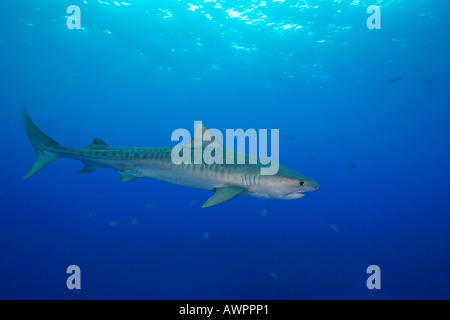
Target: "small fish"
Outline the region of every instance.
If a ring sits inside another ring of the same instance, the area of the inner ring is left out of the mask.
[[[262,216],[268,216],[269,214],[269,212],[268,207],[262,210]]]
[[[208,232],[204,232],[203,236],[206,240],[207,239],[210,237],[210,233]]]
[[[293,141],[297,138],[295,136],[291,136],[290,138],[289,136],[289,140]]]
[[[333,231],[338,232],[339,232],[339,228],[335,225],[329,222],[326,222],[326,226],[327,224]]]
[[[88,214],[88,218],[92,218],[93,217],[93,213],[90,211]]]
[[[271,275],[273,279],[278,280],[280,280],[280,278],[276,273],[273,272],[269,274]]]
[[[189,205],[191,206],[195,206],[198,202],[198,200],[193,200],[191,201],[190,201]]]
[[[433,86],[435,85],[435,82],[433,80],[426,78],[420,78],[420,80],[426,84]]]
[[[102,193],[103,195],[103,189],[102,188],[98,188],[97,191],[97,193],[101,195]]]
[[[404,76],[404,74],[400,74],[402,75],[397,75],[390,78],[385,81],[385,83],[393,83],[401,80]]]
[[[148,209],[154,208],[153,207],[154,205],[153,204],[149,204],[145,207]]]
[[[109,225],[112,227],[115,227],[119,225],[119,222],[117,221],[110,221]]]
[[[140,218],[133,218],[131,221],[132,224],[138,224],[140,222]]]
[[[348,168],[348,170],[355,169],[356,168],[358,164],[355,162],[351,164]]]

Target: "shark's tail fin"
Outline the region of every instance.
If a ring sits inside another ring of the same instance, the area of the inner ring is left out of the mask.
[[[36,159],[34,163],[27,173],[21,180],[24,180],[30,177],[42,169],[47,165],[60,157],[55,151],[62,148],[62,146],[48,136],[35,125],[27,113],[26,109],[24,109],[23,116],[24,124],[26,132],[31,143],[36,152]]]

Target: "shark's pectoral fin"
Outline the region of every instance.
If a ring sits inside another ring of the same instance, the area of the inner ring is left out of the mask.
[[[139,178],[139,176],[136,172],[130,171],[118,171],[118,172],[120,176],[121,183],[124,183],[130,181],[134,179]]]
[[[99,168],[98,167],[91,165],[87,163],[84,163],[84,168],[77,172],[80,173],[90,173],[95,171]]]
[[[205,208],[213,206],[222,203],[235,197],[245,191],[245,188],[236,186],[234,187],[228,187],[216,188],[215,194],[208,199],[202,206],[202,208]]]

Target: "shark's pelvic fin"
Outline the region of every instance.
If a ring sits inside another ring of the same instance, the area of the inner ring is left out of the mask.
[[[245,188],[237,186],[233,186],[235,187],[228,187],[216,188],[215,194],[208,199],[202,206],[202,208],[205,208],[213,206],[222,203],[235,197],[245,191]]]
[[[124,183],[130,181],[134,179],[139,178],[138,174],[134,173],[136,172],[128,171],[118,171],[118,172],[120,176],[121,183]]]
[[[27,173],[21,180],[24,180],[30,177],[36,173],[55,160],[60,156],[53,152],[55,150],[64,148],[62,146],[48,136],[35,125],[27,113],[26,109],[24,109],[23,114],[24,125],[29,139],[32,145],[36,152],[36,159],[34,163]]]

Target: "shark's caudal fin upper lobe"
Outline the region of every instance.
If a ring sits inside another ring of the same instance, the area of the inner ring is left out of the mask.
[[[27,113],[25,108],[23,112],[23,117],[25,129],[29,139],[32,145],[36,152],[36,159],[34,163],[27,173],[21,180],[24,180],[30,177],[42,169],[47,165],[60,157],[55,152],[56,150],[64,148],[62,146],[48,136],[35,125]]]

